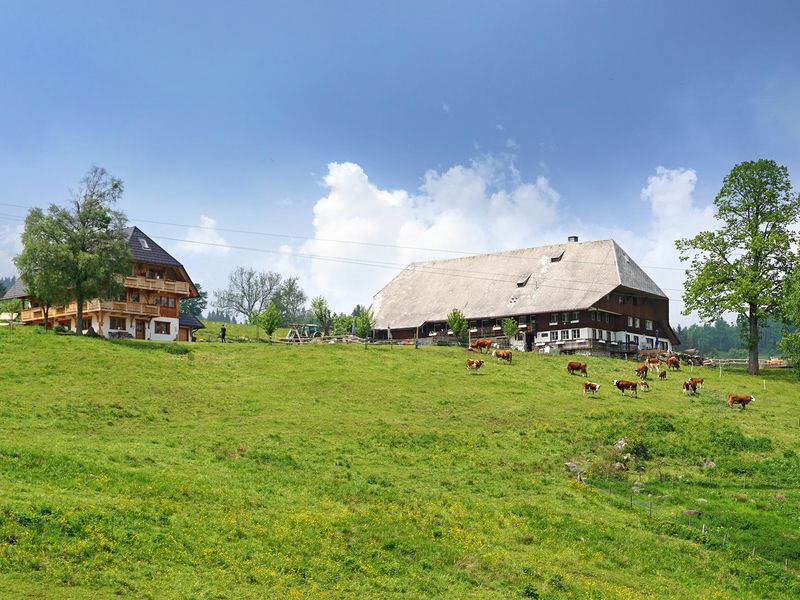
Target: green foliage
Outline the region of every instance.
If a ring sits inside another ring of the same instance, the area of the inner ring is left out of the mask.
[[[325,297],[319,296],[312,300],[311,305],[311,311],[317,324],[321,327],[323,334],[329,336],[333,325],[333,318]]]
[[[478,377],[464,375],[464,349],[344,345],[193,344],[189,356],[170,355],[163,344],[130,340],[101,340],[45,335],[21,327],[0,329],[0,384],[7,399],[0,414],[0,581],[7,597],[295,597],[606,598],[798,598],[796,525],[800,516],[800,459],[795,451],[798,385],[787,371],[766,371],[766,392],[741,371],[694,368],[693,375],[706,376],[706,388],[694,399],[681,395],[679,378],[651,382],[652,392],[622,398],[608,383],[630,373],[631,362],[587,356],[592,380],[605,384],[596,398],[583,398],[576,379],[565,374],[565,357],[520,353],[511,367],[488,361]],[[643,464],[627,459],[628,470],[586,480],[608,491],[577,483],[564,462],[607,467],[626,458],[612,447],[622,437],[650,452]],[[744,412],[727,408],[724,395],[732,391],[755,392],[759,399]],[[231,337],[253,329],[252,325],[230,325]],[[683,510],[703,510],[688,525]],[[634,481],[644,485],[629,508]],[[703,458],[716,460],[716,469],[703,469]],[[640,505],[653,503],[653,517]]]
[[[281,317],[280,312],[275,304],[271,303],[267,309],[259,315],[258,324],[266,333],[271,340],[273,335],[280,325],[280,321]]]
[[[198,318],[201,318],[203,313],[206,309],[208,301],[208,292],[202,289],[201,283],[196,283],[195,286],[198,292],[199,296],[195,298],[190,298],[181,300],[180,307],[180,312],[186,314],[191,314]]]
[[[282,317],[282,324],[287,325],[297,321],[304,313],[304,307],[307,297],[305,293],[299,286],[299,281],[297,277],[291,277],[284,280],[276,294],[274,301],[281,313]]]
[[[369,338],[372,336],[373,322],[373,316],[371,311],[367,310],[355,317],[356,331],[356,336],[363,338]]]
[[[467,338],[468,322],[463,313],[463,312],[454,307],[447,317],[448,328],[453,331],[453,335],[461,342],[465,342]]]
[[[748,318],[747,342],[750,358],[749,372],[758,373],[758,325],[761,320],[777,313],[781,302],[783,279],[794,267],[795,257],[792,246],[795,236],[792,230],[800,215],[800,201],[793,191],[787,169],[770,160],[759,160],[737,164],[725,178],[721,189],[714,202],[717,209],[715,215],[722,226],[716,231],[702,232],[693,238],[675,241],[682,260],[691,260],[683,296],[686,315],[695,309],[703,320],[712,321],[728,310]]]
[[[518,324],[516,320],[512,318],[504,318],[501,324],[504,335],[510,340],[516,339],[516,337],[519,331]]]
[[[18,299],[10,299],[8,300],[0,300],[0,313],[6,312],[11,313],[19,313],[22,309],[22,302]]]
[[[164,351],[170,354],[177,355],[187,355],[191,353],[191,348],[188,344],[182,343],[171,343],[164,345]]]
[[[687,327],[678,325],[674,330],[683,343],[675,348],[680,350],[695,348],[704,356],[712,356],[734,358],[747,358],[747,344],[743,340],[743,329],[747,331],[746,319],[740,318],[736,324],[731,324],[719,317],[712,324],[693,324]],[[759,353],[769,356],[777,356],[780,352],[778,343],[782,336],[782,332],[787,328],[786,324],[770,319],[765,319],[759,322]],[[794,332],[794,326],[788,329]]]
[[[341,335],[347,335],[351,334],[354,317],[350,315],[341,314],[333,316],[333,334],[338,336]]]
[[[258,272],[253,268],[238,267],[229,275],[228,288],[215,291],[215,306],[226,313],[238,314],[247,322],[251,322],[252,316],[260,314],[270,303],[275,302],[281,285],[281,275],[274,272]]]

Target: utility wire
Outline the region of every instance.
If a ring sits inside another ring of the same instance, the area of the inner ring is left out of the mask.
[[[498,273],[488,273],[455,269],[422,263],[415,263],[411,265],[396,263],[305,253],[292,253],[291,256],[312,260],[390,269],[397,271],[415,271],[451,277],[456,277],[479,280],[495,283],[515,283],[519,279],[518,275]],[[207,242],[170,237],[152,235],[155,239],[235,250],[272,254],[283,255],[281,251],[262,248]],[[575,291],[589,293],[596,293],[597,289],[586,288],[571,286],[560,286],[548,284],[538,280],[534,280],[534,286],[569,291]],[[601,285],[594,282],[570,279],[546,278],[551,281],[563,281],[569,283],[584,283],[590,285]],[[0,219],[24,221],[20,216],[0,213]],[[670,301],[682,303],[682,300],[668,297]],[[674,288],[662,288],[674,291],[681,291]],[[483,273],[492,277],[482,277]]]

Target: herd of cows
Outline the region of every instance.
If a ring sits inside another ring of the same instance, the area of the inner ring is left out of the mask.
[[[668,370],[681,371],[680,359],[676,356],[670,356],[664,361],[666,366],[662,367],[662,361],[659,357],[651,356],[634,370],[640,381],[613,380],[613,384],[624,396],[626,390],[631,392],[631,396],[638,397],[638,390],[649,391],[650,387],[647,381],[647,376],[650,371],[655,371],[661,381],[666,380]],[[691,377],[683,382],[682,389],[684,394],[696,395],[698,388],[704,388],[704,377]],[[732,408],[738,403],[744,410],[750,402],[756,401],[753,395],[746,395],[728,394],[727,405]],[[567,372],[571,375],[578,373],[588,378],[587,362],[571,361],[567,363]],[[483,338],[477,340],[468,347],[468,351],[483,353],[484,348],[487,352],[487,356],[492,347],[491,340]],[[511,364],[513,354],[511,350],[501,349],[493,349],[492,354],[498,361],[504,360]],[[467,373],[476,372],[485,364],[484,360],[467,358],[466,363]],[[595,394],[600,390],[600,384],[587,381],[582,382],[582,392],[584,396],[588,393]]]

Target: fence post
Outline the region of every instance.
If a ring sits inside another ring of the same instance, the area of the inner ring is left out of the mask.
[[[754,546],[752,550],[752,556],[755,557],[756,551],[756,547]]]
[[[726,544],[728,535],[727,532],[724,535],[722,543],[722,547],[724,547]]]

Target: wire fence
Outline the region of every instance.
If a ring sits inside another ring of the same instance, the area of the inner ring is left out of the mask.
[[[583,484],[605,496],[620,508],[626,508],[651,520],[656,520],[670,525],[673,529],[672,533],[682,534],[684,538],[697,541],[705,545],[737,551],[743,556],[747,555],[765,560],[777,565],[796,576],[800,576],[800,547],[794,548],[794,557],[779,556],[771,549],[775,544],[775,539],[754,541],[752,537],[744,534],[742,530],[732,527],[717,526],[711,523],[700,509],[682,509],[674,506],[667,507],[662,505],[657,498],[649,497],[645,500],[639,494],[632,491],[626,494],[581,478]],[[746,479],[743,483],[743,489],[746,489]]]

